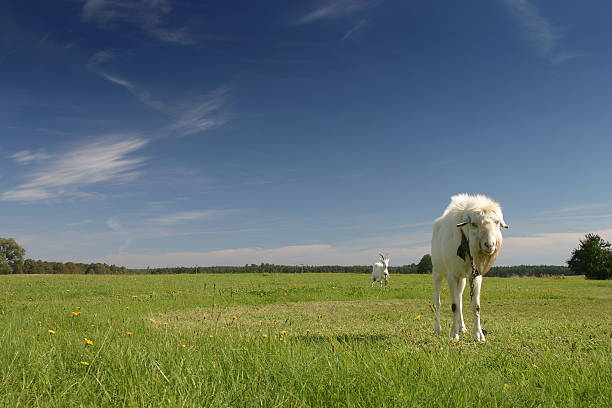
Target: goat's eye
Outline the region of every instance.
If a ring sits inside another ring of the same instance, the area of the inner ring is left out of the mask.
[[[500,221],[499,220],[495,220],[495,224],[498,225],[500,224]]]

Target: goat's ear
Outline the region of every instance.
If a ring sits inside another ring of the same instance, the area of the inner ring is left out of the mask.
[[[471,220],[469,215],[465,216],[464,216],[460,223],[456,225],[459,227],[463,227],[466,224],[468,224],[473,221]]]
[[[471,222],[469,215],[468,216],[463,218],[463,219],[460,223],[456,224],[457,227],[461,227]]]

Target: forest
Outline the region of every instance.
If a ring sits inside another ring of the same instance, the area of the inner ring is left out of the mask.
[[[67,262],[66,263],[27,259],[23,262],[23,268],[19,273],[28,274],[115,274],[119,275],[132,274],[203,274],[218,273],[229,274],[252,273],[361,273],[370,274],[373,266],[367,265],[344,266],[340,265],[319,266],[311,265],[278,265],[266,263],[244,265],[246,266],[205,266],[133,269],[120,266],[97,263],[88,264]],[[568,267],[552,265],[521,265],[519,266],[494,266],[487,275],[493,277],[533,276],[545,276],[576,275]],[[431,269],[420,269],[418,264],[412,264],[388,267],[390,274],[407,274],[430,273]]]

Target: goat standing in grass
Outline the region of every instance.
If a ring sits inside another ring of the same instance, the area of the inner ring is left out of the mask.
[[[389,264],[389,257],[379,253],[381,260],[373,265],[371,286],[372,288],[375,282],[379,282],[381,288],[383,285],[383,280],[386,286],[388,284],[389,276],[388,268]]]
[[[466,331],[462,310],[462,295],[468,279],[470,284],[470,292],[474,317],[474,340],[485,341],[485,334],[480,323],[480,293],[482,278],[490,269],[498,256],[503,240],[500,228],[509,228],[504,220],[500,205],[484,195],[459,194],[451,197],[451,201],[442,216],[435,221],[432,239],[432,274],[434,290],[433,300],[436,312],[435,332],[439,334],[441,330],[440,317],[440,298],[441,282],[443,278],[447,280],[451,296],[453,319],[450,335],[452,339],[458,340],[460,332]]]

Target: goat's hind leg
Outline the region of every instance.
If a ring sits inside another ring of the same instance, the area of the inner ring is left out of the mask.
[[[440,299],[442,279],[442,274],[435,271],[432,274],[432,278],[434,291],[433,298],[433,304],[435,309],[436,317],[434,325],[434,330],[436,334],[441,334],[440,311],[441,304]]]
[[[455,340],[459,340],[460,329],[461,325],[460,309],[459,307],[461,299],[459,293],[459,280],[451,276],[448,280],[449,290],[451,294],[451,309],[453,313],[453,321],[450,334],[451,339]]]

